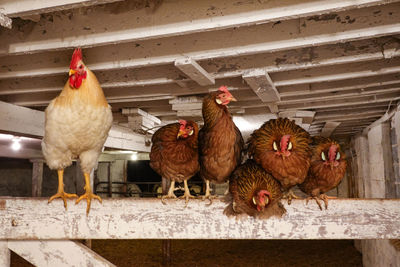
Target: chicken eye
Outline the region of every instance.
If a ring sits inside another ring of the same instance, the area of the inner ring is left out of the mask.
[[[80,64],[79,69],[82,69],[83,67],[83,65],[81,65]]]
[[[273,149],[274,151],[278,151],[277,143],[274,141],[273,144]]]
[[[292,150],[293,146],[292,147],[292,142],[289,142],[287,150],[289,151]]]
[[[340,153],[338,151],[336,155],[336,160],[339,160],[340,158]]]
[[[324,152],[322,152],[321,155],[322,160],[325,161],[326,161],[326,157]]]

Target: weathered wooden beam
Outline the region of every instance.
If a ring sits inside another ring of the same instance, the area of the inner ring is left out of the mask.
[[[205,70],[194,60],[191,58],[184,57],[186,58],[182,58],[175,60],[175,66],[191,79],[196,82],[201,86],[204,86],[211,85],[215,84],[215,79]]]
[[[341,123],[341,122],[327,121],[322,129],[320,135],[324,137],[329,137],[333,132]]]
[[[294,200],[290,206],[284,203],[287,214],[281,218],[272,218],[268,220],[258,220],[251,218],[237,221],[233,218],[226,217],[223,213],[226,203],[215,201],[212,206],[206,206],[204,202],[197,200],[191,200],[186,208],[184,201],[180,202],[172,201],[166,205],[162,205],[159,199],[104,199],[102,204],[93,201],[90,213],[86,216],[86,206],[83,202],[76,205],[72,201],[68,201],[68,211],[65,210],[61,200],[56,200],[48,204],[45,198],[0,198],[0,239],[87,239],[222,239],[387,239],[400,237],[400,200],[380,199],[346,199],[330,200],[329,209],[321,211],[315,203],[305,204],[305,200]]]
[[[18,106],[4,102],[0,102],[0,131],[3,131],[13,133],[21,133],[25,135],[40,137],[44,136],[44,112],[39,111],[23,107]]]
[[[88,266],[111,267],[115,267],[115,265],[102,257],[81,243],[67,240],[10,240],[7,242],[9,248],[29,262],[37,266],[58,266],[62,267],[75,266]]]
[[[257,95],[261,100],[263,102],[276,102],[280,100],[279,93],[275,87],[274,83],[266,71],[262,69],[258,69],[245,74],[242,76],[249,86]]]
[[[79,12],[74,13],[72,23],[79,24],[86,22],[86,27],[90,28],[93,33],[89,33],[84,29],[77,29],[71,30],[68,26],[70,20],[66,19],[52,22],[54,26],[64,33],[65,37],[60,40],[56,38],[35,38],[36,34],[42,31],[40,26],[31,33],[35,41],[25,40],[25,49],[19,41],[6,44],[10,53],[32,53],[45,50],[103,45],[115,43],[167,37],[235,27],[259,24],[321,14],[334,11],[341,11],[355,8],[381,4],[392,1],[363,0],[362,2],[344,1],[339,3],[335,1],[314,1],[302,3],[292,0],[283,4],[274,2],[256,3],[251,2],[238,5],[228,1],[205,1],[200,6],[191,2],[181,1],[165,2],[158,7],[157,14],[147,14],[141,9],[128,12],[120,13],[121,21],[125,21],[132,27],[121,30],[121,25],[112,21],[96,21],[96,12],[85,14],[86,19],[81,19]],[[137,17],[142,17],[144,13],[150,19],[136,20]],[[210,7],[220,12],[210,13]],[[105,22],[108,26],[106,31],[102,28]]]
[[[32,172],[32,196],[35,197],[40,197],[42,192],[43,171],[44,160],[40,159],[32,159],[34,160],[29,160],[31,161],[33,165]]]
[[[11,262],[10,251],[8,247],[8,241],[6,240],[0,240],[0,266],[9,267]]]
[[[11,17],[22,17],[63,10],[76,8],[109,3],[120,1],[123,0],[60,0],[56,1],[46,0],[39,1],[35,0],[3,0],[1,4],[1,8],[4,13]]]

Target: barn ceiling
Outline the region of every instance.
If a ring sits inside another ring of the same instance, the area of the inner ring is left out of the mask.
[[[128,1],[108,0],[64,0],[60,1],[0,0],[0,20],[6,27],[12,18],[12,28],[0,27],[0,101],[41,110],[59,93],[67,79],[69,62],[74,48],[82,46],[86,65],[96,74],[113,109],[115,123],[137,129],[136,123],[145,129],[180,118],[190,118],[201,122],[201,99],[203,95],[226,84],[238,101],[229,105],[236,121],[244,131],[251,131],[267,119],[275,116],[290,117],[313,134],[332,135],[339,138],[355,134],[381,117],[400,101],[400,1],[374,1],[370,0],[348,1],[315,0],[311,1],[247,0],[242,1],[214,0],[193,1],[181,0]]]

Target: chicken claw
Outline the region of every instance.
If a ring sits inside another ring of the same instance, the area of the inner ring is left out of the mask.
[[[190,198],[194,199],[195,198],[194,196],[190,194],[190,191],[187,184],[187,180],[184,180],[184,191],[185,191],[184,195],[179,198],[181,199],[185,199],[185,208],[188,204],[188,202]]]
[[[170,187],[168,191],[168,194],[167,195],[163,195],[161,198],[161,200],[162,204],[166,205],[165,199],[177,199],[176,195],[174,194],[175,188],[175,181],[171,181]]]
[[[207,179],[206,181],[206,192],[204,196],[202,198],[203,202],[206,199],[208,199],[210,202],[206,205],[210,206],[212,203],[212,199],[216,199],[218,197],[216,196],[211,195],[210,190],[211,192],[210,187],[210,183]]]
[[[98,196],[94,194],[93,193],[90,186],[90,176],[88,173],[84,173],[85,179],[85,185],[84,190],[85,188],[85,193],[79,197],[76,201],[76,205],[77,204],[83,199],[86,199],[87,201],[87,207],[86,212],[88,216],[90,209],[91,205],[91,201],[92,199],[96,199],[99,200],[100,203],[102,203],[102,199]]]
[[[57,198],[61,198],[63,200],[65,209],[67,210],[67,198],[75,198],[79,197],[75,194],[64,193],[63,175],[64,171],[62,170],[58,170],[58,178],[59,180],[58,189],[57,193],[49,198],[48,203],[52,202],[53,200]]]
[[[290,188],[289,191],[284,194],[283,198],[287,198],[288,200],[288,205],[291,205],[292,199],[300,199],[300,197],[296,196],[292,190]]]
[[[337,199],[337,197],[329,196],[328,196],[325,194],[321,194],[318,196],[312,196],[307,198],[306,201],[306,203],[307,205],[310,199],[314,199],[318,205],[320,209],[321,210],[322,210],[322,206],[318,199],[323,200],[323,201],[325,204],[325,209],[329,208],[328,207],[328,199]]]

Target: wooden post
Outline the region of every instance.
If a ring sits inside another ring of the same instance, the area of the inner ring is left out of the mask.
[[[112,197],[112,186],[111,171],[111,162],[108,162],[107,170],[108,184],[108,196],[111,197]]]
[[[40,197],[42,192],[43,169],[43,160],[41,159],[31,159],[33,160],[29,160],[33,163],[32,176],[32,196],[35,197]]]
[[[166,239],[162,241],[162,262],[163,266],[170,266],[171,262],[171,241],[170,239]],[[170,180],[166,179],[167,178],[162,177],[162,194],[164,195],[168,193],[168,191],[170,184]]]
[[[8,241],[6,240],[0,240],[0,266],[7,267],[11,266],[10,265],[10,251],[8,247]]]

